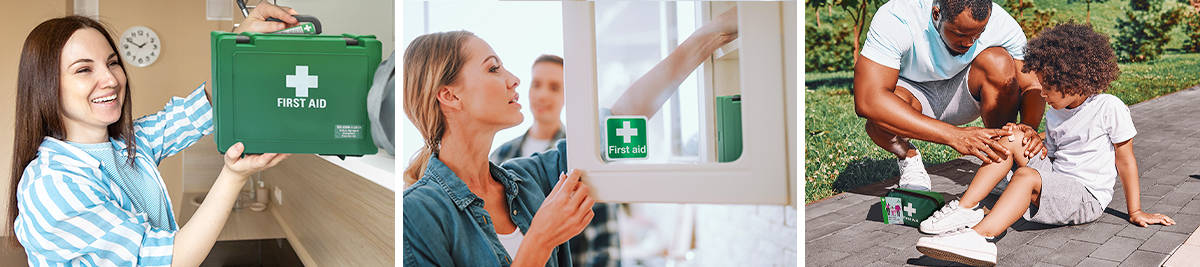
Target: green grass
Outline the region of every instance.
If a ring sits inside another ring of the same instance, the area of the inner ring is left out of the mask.
[[[855,115],[851,90],[853,73],[848,71],[832,73],[806,73],[805,116],[805,177],[806,203],[826,198],[851,189],[899,175],[894,156],[875,146],[863,131],[865,120]],[[1130,105],[1200,84],[1200,54],[1167,54],[1162,58],[1152,62],[1120,65],[1122,73],[1108,93],[1117,96]],[[927,165],[945,162],[962,156],[948,146],[919,141],[914,141]],[[1097,9],[1093,5],[1093,21],[1096,21]],[[982,126],[978,120],[969,125]]]

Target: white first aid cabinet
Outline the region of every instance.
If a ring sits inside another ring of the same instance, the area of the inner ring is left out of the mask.
[[[565,1],[563,5],[566,112],[569,167],[584,170],[597,198],[606,202],[651,202],[791,205],[796,197],[798,165],[797,125],[796,2],[617,2]],[[641,133],[646,134],[649,151],[646,159],[609,159],[606,128],[606,110],[630,84],[668,54],[674,47],[707,21],[735,5],[738,13],[739,38],[716,52],[683,82],[676,93],[646,124]],[[740,99],[741,153],[735,160],[718,161],[718,143],[739,140],[718,140],[718,124],[722,123],[716,107],[719,98]]]

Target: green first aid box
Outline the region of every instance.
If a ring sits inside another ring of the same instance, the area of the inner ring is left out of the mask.
[[[372,139],[367,110],[367,96],[375,71],[381,60],[381,43],[371,35],[308,35],[211,32],[214,118],[216,128],[215,141],[221,153],[238,141],[245,144],[245,153],[286,153],[358,156],[378,153]]]
[[[930,216],[937,210],[944,206],[945,202],[940,193],[928,191],[906,189],[904,188],[895,188],[888,192],[887,196],[881,198],[880,206],[881,205],[883,220],[885,224],[902,224],[919,227],[921,222]]]
[[[717,142],[718,162],[731,162],[736,160],[742,155],[742,132],[741,95],[734,95],[730,96],[720,96],[716,97],[715,105],[717,137]]]

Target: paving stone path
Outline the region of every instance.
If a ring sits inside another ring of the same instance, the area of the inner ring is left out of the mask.
[[[1178,223],[1172,226],[1157,225],[1144,228],[1129,223],[1123,188],[1118,179],[1112,202],[1100,220],[1088,224],[1069,226],[1051,226],[1019,220],[997,243],[999,266],[1158,266],[1200,226],[1200,86],[1188,89],[1131,106],[1132,116],[1139,134],[1133,139],[1141,180],[1141,201],[1144,211],[1167,214]],[[886,187],[897,184],[898,176],[879,183],[865,186],[805,206],[805,266],[894,266],[899,265],[940,266],[957,265],[924,256],[915,249],[916,240],[922,236],[915,227],[883,224],[880,218],[879,197],[886,194]],[[928,167],[934,190],[945,193],[948,200],[955,199],[965,190],[980,162],[972,157],[966,157]],[[992,194],[984,204],[990,206],[998,196]]]

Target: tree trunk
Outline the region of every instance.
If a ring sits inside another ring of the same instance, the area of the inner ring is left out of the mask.
[[[1086,15],[1085,17],[1087,24],[1091,25],[1090,16],[1090,5],[1091,1],[1088,1],[1086,5]]]
[[[859,40],[861,36],[862,29],[865,23],[865,17],[867,4],[867,0],[860,0],[860,4],[854,29],[853,52],[853,56],[855,64],[856,63],[860,48]]]
[[[819,7],[814,10],[817,12],[813,12],[816,14],[816,24],[818,28],[821,27],[821,21],[820,16]]]
[[[1020,7],[1023,5],[1023,0],[1018,0],[1018,6],[1017,4],[1018,13],[1017,18],[1018,18],[1022,17],[1024,9]]]

